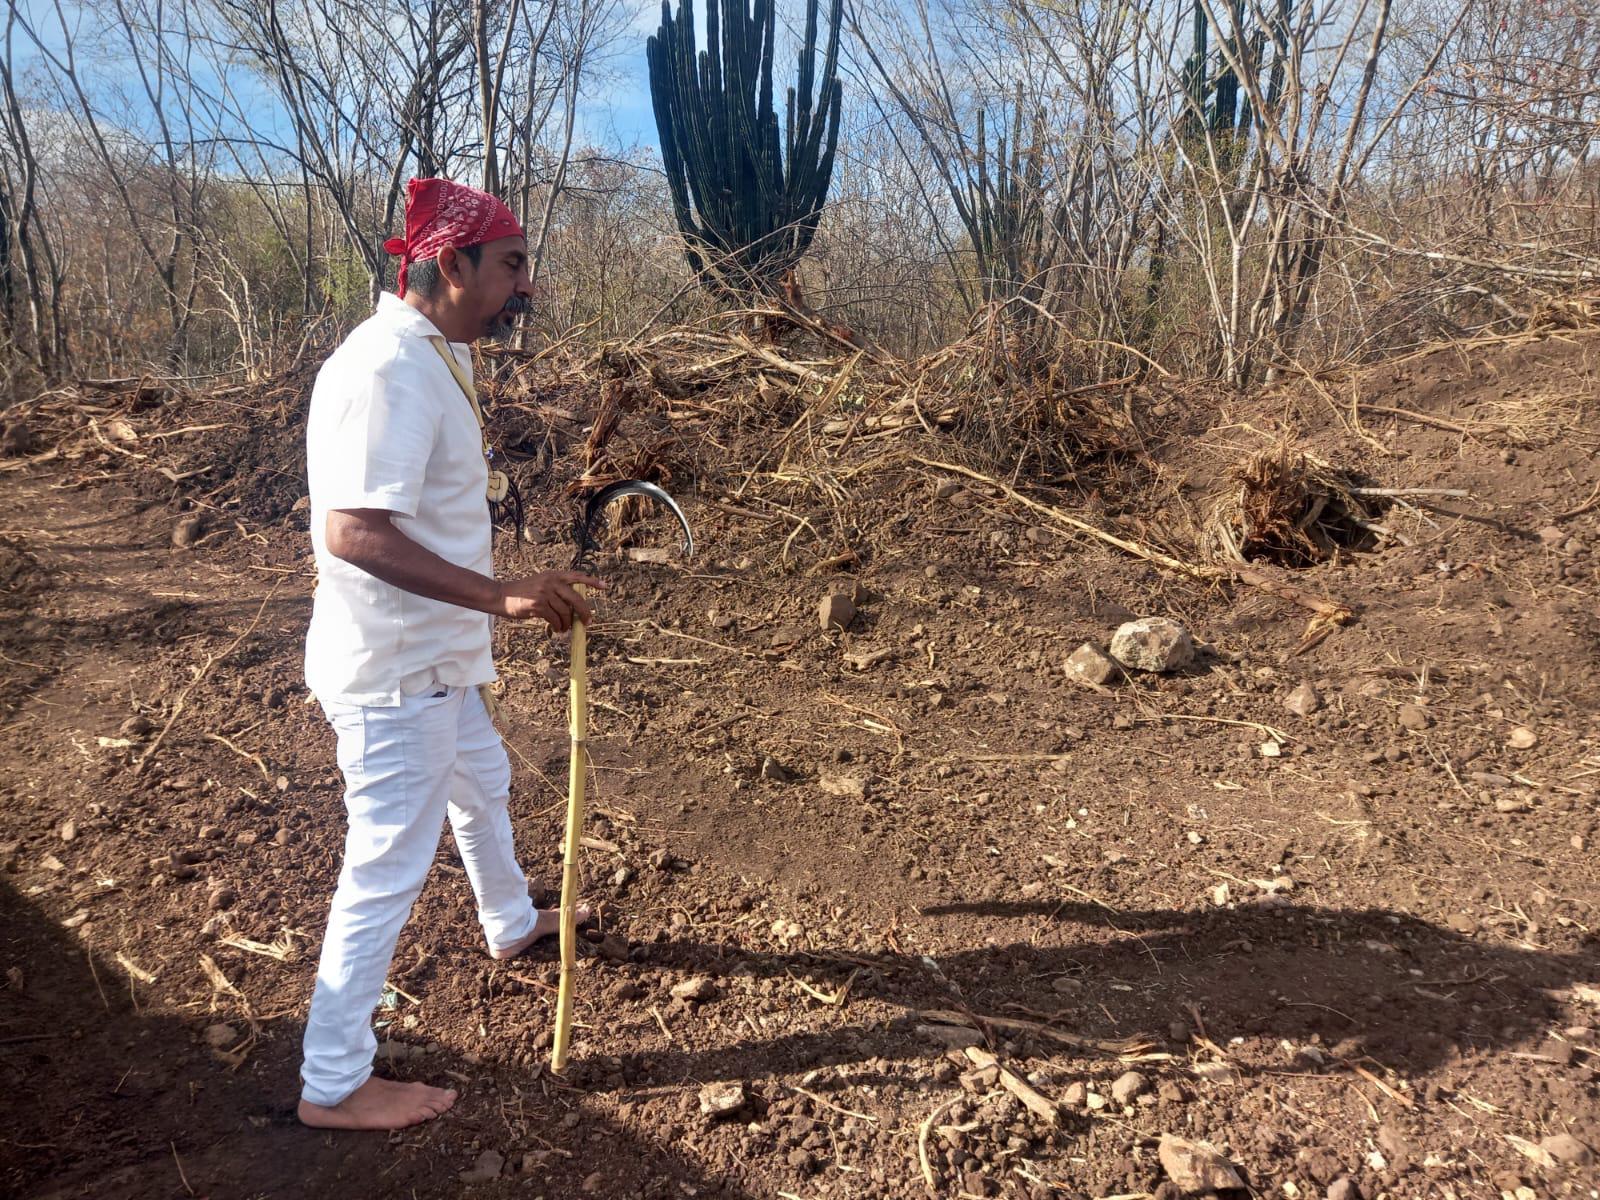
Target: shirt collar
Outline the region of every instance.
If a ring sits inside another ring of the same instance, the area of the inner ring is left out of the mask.
[[[380,295],[375,315],[394,332],[401,336],[431,338],[444,336],[426,316],[392,292],[385,292]]]

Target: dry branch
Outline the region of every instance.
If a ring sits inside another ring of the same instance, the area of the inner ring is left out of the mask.
[[[1144,560],[1201,581],[1235,580],[1266,591],[1315,613],[1318,620],[1334,625],[1344,624],[1354,618],[1355,610],[1345,603],[1315,595],[1276,579],[1261,569],[1243,565],[1214,565],[1190,563],[1101,529],[1049,505],[1033,500],[994,478],[956,464],[914,456],[912,460],[934,469],[959,474],[1000,490],[1010,499],[1069,528],[1088,535]]]

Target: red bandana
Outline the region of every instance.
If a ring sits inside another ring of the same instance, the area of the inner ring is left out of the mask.
[[[409,263],[432,259],[447,245],[462,249],[507,236],[525,236],[522,227],[509,208],[498,198],[481,190],[440,178],[409,180],[405,213],[406,237],[388,239],[383,246],[388,254],[401,256],[396,290],[402,297],[406,294]]]

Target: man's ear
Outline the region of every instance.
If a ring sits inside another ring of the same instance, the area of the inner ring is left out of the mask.
[[[463,272],[467,262],[454,246],[447,245],[439,251],[436,259],[441,277],[453,287],[459,290],[465,287]]]

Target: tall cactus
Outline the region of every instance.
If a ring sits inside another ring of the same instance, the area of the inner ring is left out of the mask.
[[[1031,127],[1025,129],[1022,89],[1018,83],[1012,109],[1012,127],[1009,141],[1003,132],[996,138],[991,165],[984,109],[977,112],[975,174],[957,203],[976,253],[984,300],[1037,299],[1042,291],[1046,226],[1043,199],[1044,148],[1047,139],[1043,109],[1034,110]]]
[[[807,0],[804,36],[798,55],[797,87],[789,87],[783,127],[772,103],[776,0],[754,0],[753,12],[744,0],[706,0],[706,51],[696,51],[693,0],[681,0],[676,17],[663,0],[661,26],[646,45],[650,84],[664,167],[688,262],[709,292],[735,298],[770,290],[810,247],[829,187],[837,142],[842,89],[836,73],[843,0],[830,0],[829,27],[820,77],[816,71],[819,0]]]
[[[1181,81],[1187,104],[1181,124],[1184,139],[1198,138],[1206,129],[1216,138],[1247,137],[1252,124],[1248,93],[1241,91],[1238,74],[1227,55],[1218,54],[1216,76],[1210,74],[1212,56],[1209,52],[1209,23],[1202,2],[1194,0],[1192,50],[1183,67]],[[1264,31],[1258,29],[1248,33],[1244,29],[1244,0],[1231,0],[1233,36],[1225,40],[1235,60],[1258,79],[1267,39]],[[1275,104],[1281,85],[1281,68],[1274,66],[1278,84],[1272,88],[1268,100]],[[1289,0],[1280,0],[1277,23],[1286,25]]]

